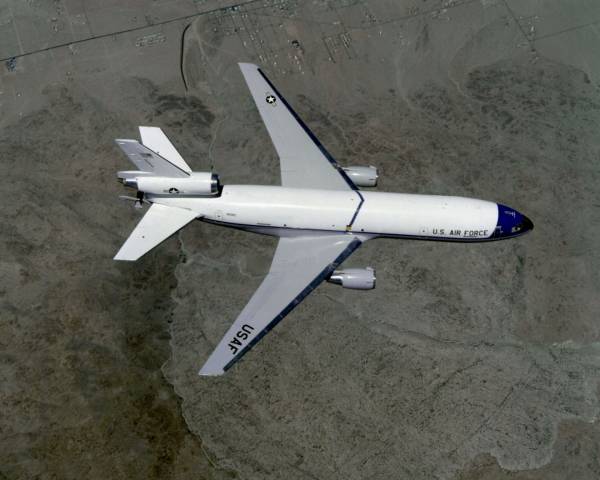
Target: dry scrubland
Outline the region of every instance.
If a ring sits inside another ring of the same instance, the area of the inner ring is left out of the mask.
[[[0,380],[0,478],[232,478],[591,479],[600,477],[599,372],[600,170],[600,66],[594,54],[600,9],[588,2],[490,1],[254,2],[214,12],[215,2],[106,6],[57,2],[50,6],[9,2],[0,9],[0,49],[3,56],[112,32],[109,36],[19,58],[0,67],[0,172],[3,197],[0,272]],[[373,292],[353,292],[324,284],[223,378],[200,379],[197,370],[261,280],[269,265],[275,240],[196,222],[136,264],[117,264],[110,259],[140,216],[115,198],[124,192],[113,175],[128,164],[111,139],[136,136],[136,125],[161,125],[194,169],[215,167],[225,183],[278,183],[277,159],[235,62],[257,61],[341,164],[377,164],[381,190],[474,196],[506,203],[527,213],[537,226],[532,234],[516,240],[474,246],[380,240],[367,243],[348,261],[354,266],[375,266],[379,285]],[[206,14],[161,24],[200,11]]]

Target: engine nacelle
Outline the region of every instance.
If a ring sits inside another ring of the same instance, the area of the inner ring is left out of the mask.
[[[376,285],[376,279],[375,270],[370,267],[363,269],[355,269],[335,270],[327,280],[328,282],[340,285],[344,288],[363,290],[367,290],[374,289]]]
[[[376,167],[372,166],[353,166],[351,167],[343,167],[343,169],[348,176],[353,182],[356,185],[360,187],[375,187],[377,184],[378,176],[378,172]]]
[[[208,196],[218,194],[220,189],[219,179],[218,175],[208,172],[193,172],[187,177],[174,177],[144,176],[125,179],[124,183],[129,186],[137,187],[138,190],[147,194],[193,195]]]

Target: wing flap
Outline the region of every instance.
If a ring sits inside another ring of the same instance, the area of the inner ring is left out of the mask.
[[[357,189],[353,183],[309,128],[301,119],[257,65],[246,63],[239,63],[240,68],[259,112],[280,159],[280,163],[282,186],[300,188],[317,188],[335,190]]]
[[[351,235],[340,234],[310,237],[290,238],[280,238],[270,270],[264,280],[199,372],[200,375],[221,375],[243,356],[248,351],[322,282],[361,244],[361,240]]]
[[[197,214],[190,210],[153,203],[115,256],[114,260],[134,261],[138,259],[146,253],[158,245],[196,218]]]

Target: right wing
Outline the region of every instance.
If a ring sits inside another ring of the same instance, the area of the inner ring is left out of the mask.
[[[280,237],[270,270],[264,280],[199,372],[200,375],[221,375],[237,361],[337,268],[349,255],[361,245],[362,241],[354,235],[341,233],[337,234],[307,237]]]
[[[256,64],[240,63],[239,66],[280,159],[281,179],[283,187],[310,188],[336,190],[358,189],[312,132]]]
[[[134,261],[162,242],[196,218],[197,214],[190,210],[153,203],[130,235],[114,258],[116,260]]]

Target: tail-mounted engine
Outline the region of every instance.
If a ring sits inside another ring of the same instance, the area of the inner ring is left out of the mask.
[[[355,185],[361,187],[375,187],[377,184],[378,176],[378,172],[376,167],[372,166],[352,166],[350,167],[344,167],[342,168]]]
[[[327,280],[328,282],[340,285],[344,288],[363,290],[367,290],[374,289],[376,285],[376,277],[375,270],[370,267],[363,269],[355,269],[335,270]]]
[[[148,175],[144,172],[119,172],[119,177],[123,179],[123,183],[127,186],[135,188],[140,192],[153,195],[187,195],[210,196],[217,195],[220,191],[220,184],[218,175],[210,172],[193,172],[185,177],[168,177]],[[140,173],[143,175],[133,175],[136,173]]]

